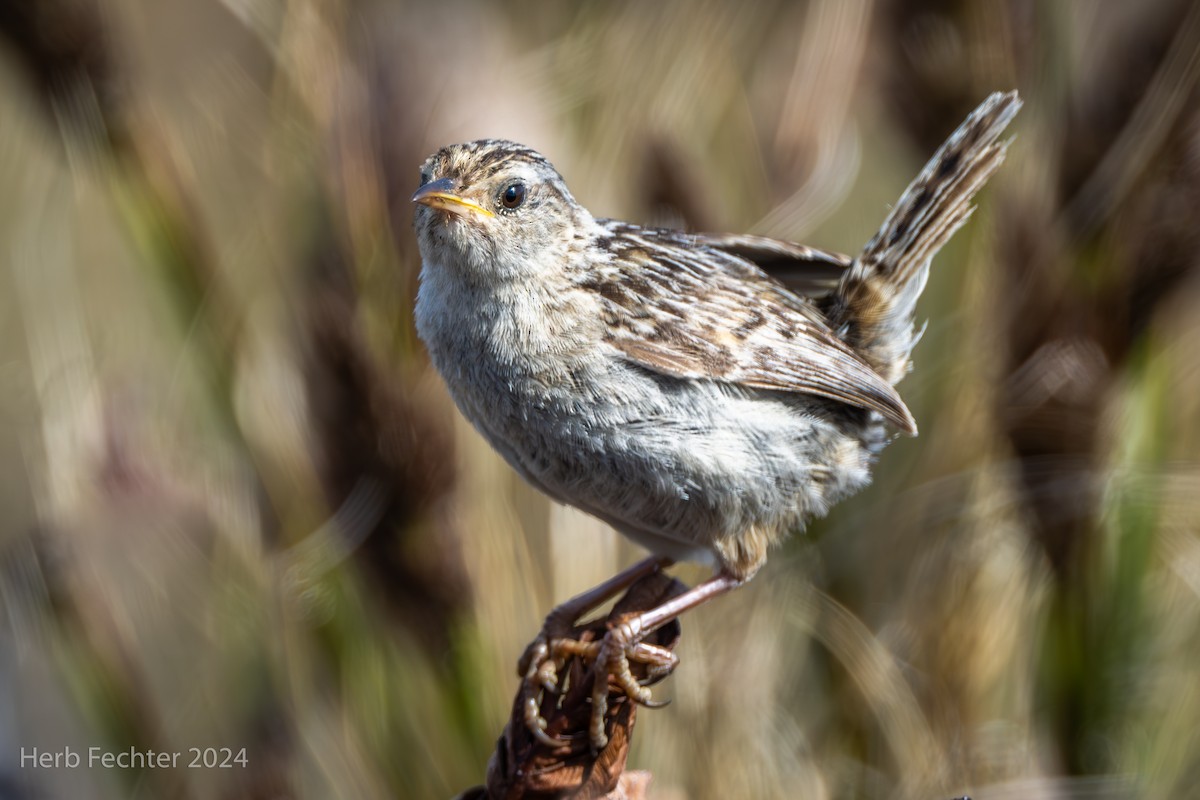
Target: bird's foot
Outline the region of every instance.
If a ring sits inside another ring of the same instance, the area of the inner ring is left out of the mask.
[[[547,732],[547,722],[540,711],[543,693],[558,694],[563,688],[560,675],[565,675],[565,667],[572,658],[591,665],[593,686],[589,739],[594,751],[602,750],[606,744],[605,721],[608,710],[610,688],[622,692],[632,701],[650,708],[667,704],[654,701],[647,685],[656,682],[671,672],[678,663],[678,657],[667,648],[641,641],[646,634],[638,625],[639,615],[631,614],[616,624],[599,640],[586,641],[570,637],[567,627],[550,618],[545,628],[526,650],[518,665],[523,678],[522,697],[525,724],[532,736],[545,746],[555,748],[569,745],[568,741],[550,736]],[[631,663],[642,665],[642,679],[634,676]]]
[[[547,747],[556,748],[569,743],[546,734],[547,721],[540,713],[542,691],[556,695],[560,689],[559,675],[566,662],[566,644],[577,640],[567,639],[565,626],[557,624],[553,613],[535,640],[529,644],[518,663],[518,672],[522,678],[520,698],[525,726],[536,740]]]
[[[666,705],[667,701],[655,702],[647,685],[657,681],[674,670],[679,661],[678,656],[668,649],[641,641],[649,633],[642,624],[643,615],[635,614],[623,618],[610,628],[601,641],[587,644],[593,668],[592,710],[589,737],[592,748],[596,751],[602,750],[607,743],[605,727],[610,687],[613,683],[631,701],[647,707],[660,707]],[[645,665],[645,678],[640,680],[633,675],[629,662]]]

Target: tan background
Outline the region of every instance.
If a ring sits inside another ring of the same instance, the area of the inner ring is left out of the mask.
[[[516,478],[454,412],[411,329],[417,263],[408,201],[421,159],[442,144],[481,136],[512,137],[546,152],[592,212],[650,223],[767,234],[855,253],[938,142],[991,90],[1019,88],[1025,100],[1010,155],[972,220],[937,260],[920,314],[930,322],[902,391],[923,432],[886,450],[874,486],[788,545],[748,588],[684,620],[681,669],[657,691],[673,705],[641,716],[631,765],[654,771],[657,798],[1188,797],[1200,781],[1200,281],[1196,209],[1200,204],[1200,7],[1188,2],[892,2],[431,3],[244,0],[31,0],[0,12],[0,698],[0,786],[50,797],[447,797],[479,781],[515,689],[514,661],[549,606],[639,557],[597,522],[548,503]],[[230,770],[22,770],[20,748],[91,748],[246,747],[248,767]]]

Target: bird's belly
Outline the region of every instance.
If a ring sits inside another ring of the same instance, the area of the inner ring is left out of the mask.
[[[503,383],[476,379],[451,387],[459,406],[501,455],[533,485],[558,500],[595,515],[655,553],[677,559],[729,561],[724,551],[741,537],[754,537],[764,549],[867,482],[871,453],[836,423],[808,414],[803,398],[751,393],[715,383],[668,380],[625,365],[590,368],[587,364],[572,369],[572,379],[560,386],[528,376],[515,380],[509,371]]]

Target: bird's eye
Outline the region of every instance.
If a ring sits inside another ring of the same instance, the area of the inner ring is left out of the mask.
[[[501,195],[501,203],[504,208],[510,210],[514,210],[520,207],[524,202],[526,198],[526,186],[522,183],[515,183],[508,186]]]
[[[426,185],[430,180],[430,174],[422,169],[419,176],[420,182],[420,186]]]

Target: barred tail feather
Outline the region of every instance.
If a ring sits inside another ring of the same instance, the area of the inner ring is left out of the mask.
[[[836,291],[828,298],[826,312],[839,333],[886,379],[894,385],[909,370],[909,354],[918,337],[912,324],[915,304],[926,282],[930,260],[972,213],[971,199],[1004,160],[1007,143],[996,141],[1022,105],[1016,92],[991,94],[947,140],[908,187],[880,229],[844,275]]]

